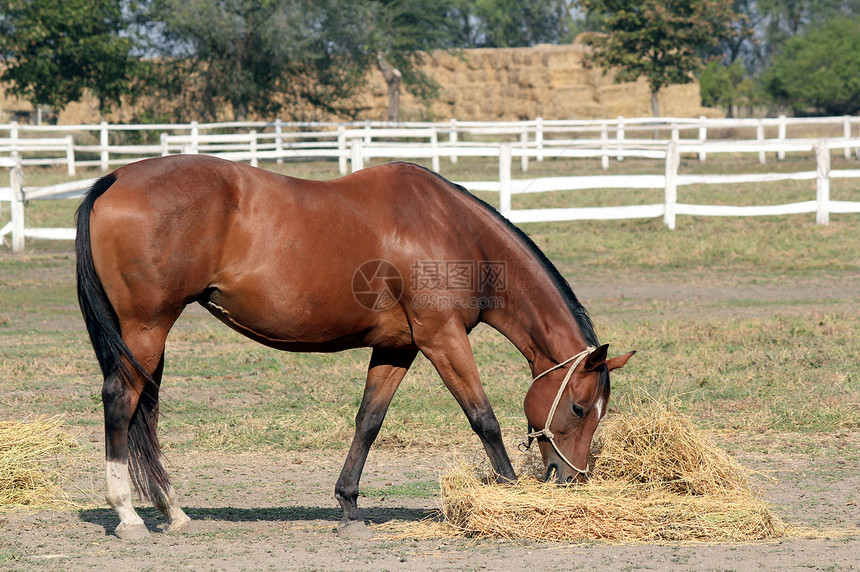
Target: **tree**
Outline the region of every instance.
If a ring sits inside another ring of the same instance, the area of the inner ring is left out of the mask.
[[[366,51],[369,15],[361,3],[348,8],[339,0],[294,0],[277,2],[270,0],[151,0],[142,11],[143,35],[150,39],[150,50],[160,58],[154,87],[168,99],[181,98],[188,108],[177,107],[178,114],[211,119],[226,106],[231,107],[235,119],[244,120],[249,113],[270,114],[286,109],[295,110],[304,106],[352,116],[357,110],[348,100],[363,83],[369,62]]]
[[[482,47],[513,47],[530,46],[540,43],[557,43],[565,37],[572,24],[571,11],[573,2],[569,0],[476,0],[470,3],[472,17],[476,23],[475,45]]]
[[[130,38],[119,35],[125,26],[119,0],[0,0],[0,55],[6,64],[0,80],[7,84],[10,92],[20,96],[34,104],[61,108],[70,102],[79,100],[87,87],[98,98],[100,110],[103,114],[112,103],[117,103],[123,95],[129,92],[137,60],[131,56],[132,44]]]
[[[601,13],[604,17],[604,34],[591,36],[589,42],[594,50],[590,58],[594,63],[617,70],[615,81],[632,81],[644,76],[650,85],[653,116],[659,116],[658,90],[668,85],[687,83],[693,80],[693,73],[703,67],[702,54],[718,45],[720,39],[735,34],[734,24],[739,17],[732,9],[732,0],[677,0],[670,2],[659,0],[580,0],[580,4],[587,10]]]
[[[368,11],[372,16],[372,30],[369,48],[372,52],[373,60],[385,79],[388,90],[388,121],[399,121],[399,100],[402,83],[420,99],[429,100],[438,90],[438,85],[419,69],[430,50],[454,48],[459,37],[457,10],[453,0],[441,0],[431,3],[421,0],[365,0]]]
[[[759,89],[753,79],[747,75],[743,62],[739,58],[730,65],[725,65],[720,61],[714,58],[704,69],[699,77],[702,105],[710,107],[720,106],[726,108],[728,117],[735,117],[737,108],[744,106],[752,107],[760,102]]]
[[[743,66],[748,70],[750,66],[755,64],[760,57],[761,43],[756,36],[756,30],[762,26],[762,16],[758,9],[758,0],[733,0],[732,9],[739,17],[732,23],[733,33],[723,36],[720,40],[719,53],[726,64],[730,66],[743,58],[744,62]]]
[[[860,9],[860,0],[757,0],[756,7],[764,18],[764,32],[769,54],[775,53],[785,41],[799,34],[809,27],[819,27],[831,19],[837,16],[849,17],[857,14]]]
[[[764,74],[764,83],[767,91],[777,102],[790,106],[797,113],[815,112],[834,115],[851,114],[860,111],[860,18],[836,18],[822,26],[787,40],[779,53],[775,55],[773,64]]]

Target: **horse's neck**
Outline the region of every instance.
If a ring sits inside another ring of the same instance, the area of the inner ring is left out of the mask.
[[[492,257],[496,256],[505,261],[506,273],[504,284],[499,284],[490,295],[497,301],[492,310],[484,312],[484,321],[507,337],[519,350],[529,362],[535,372],[543,371],[583,350],[588,344],[578,322],[571,312],[563,295],[541,262],[534,257],[525,245],[518,244],[513,248],[486,253]]]

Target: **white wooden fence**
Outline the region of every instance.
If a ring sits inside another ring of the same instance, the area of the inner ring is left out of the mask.
[[[464,186],[474,191],[495,191],[500,193],[499,210],[514,223],[575,220],[602,220],[661,217],[670,229],[675,229],[677,215],[718,216],[764,216],[815,212],[818,224],[829,224],[829,213],[860,213],[860,201],[834,201],[830,199],[830,179],[835,178],[860,178],[860,169],[831,170],[830,162],[832,150],[860,149],[860,138],[740,142],[689,142],[671,139],[660,144],[636,149],[627,146],[547,146],[541,147],[507,143],[472,143],[453,146],[442,146],[431,132],[424,133],[428,141],[416,144],[393,144],[373,142],[362,130],[362,138],[343,137],[351,142],[348,150],[353,170],[361,169],[368,158],[434,158],[438,165],[438,157],[478,156],[499,158],[499,180],[463,182]],[[736,206],[687,204],[677,201],[678,187],[686,185],[776,182],[785,180],[816,180],[814,199],[810,188],[810,200],[782,205]],[[0,189],[0,201],[10,201],[11,220],[0,229],[0,239],[11,233],[13,251],[23,250],[25,238],[54,239],[73,239],[75,231],[70,228],[52,229],[26,227],[24,220],[24,202],[28,200],[77,197],[96,180],[90,179],[41,188],[23,188],[20,157],[16,159],[0,159],[0,166],[10,169],[10,187]],[[664,175],[605,175],[514,179],[512,175],[513,158],[606,158],[608,153],[620,160],[629,157],[648,158],[665,161]],[[815,153],[816,171],[719,175],[696,175],[678,174],[681,153],[704,155],[720,153],[782,153],[786,152]],[[579,207],[536,209],[512,209],[512,197],[517,194],[588,189],[623,189],[663,189],[663,201],[655,204],[602,207]],[[205,140],[168,140],[167,144],[196,145],[187,151],[204,151]],[[235,152],[238,157],[248,159],[240,152]],[[410,131],[410,137],[421,138]]]
[[[66,165],[70,176],[80,167],[96,166],[106,172],[112,165],[123,164],[143,158],[178,152],[203,152],[254,163],[264,159],[282,160],[317,158],[336,158],[343,174],[351,155],[350,141],[359,138],[365,143],[396,140],[397,145],[430,146],[440,150],[431,157],[436,166],[441,156],[455,162],[463,154],[456,151],[482,143],[512,142],[516,147],[536,152],[519,154],[522,171],[527,172],[530,157],[540,161],[548,155],[540,153],[543,149],[581,147],[604,150],[600,157],[604,169],[609,168],[610,157],[623,158],[625,149],[640,149],[650,146],[664,147],[667,139],[683,144],[703,144],[732,130],[731,141],[744,140],[762,144],[768,142],[789,143],[788,130],[816,131],[814,137],[843,138],[860,137],[860,117],[791,118],[781,117],[759,119],[618,118],[609,120],[536,120],[513,122],[413,122],[394,124],[379,122],[340,123],[258,122],[115,125],[110,124],[41,126],[21,125],[14,122],[0,126],[0,156],[20,157],[23,165]],[[116,142],[131,137],[153,139],[152,143]],[[707,151],[699,150],[699,160],[706,161]],[[778,158],[784,158],[787,147],[777,151]],[[761,163],[766,161],[765,151],[759,151]],[[846,147],[843,152],[847,158],[852,150]]]
[[[500,149],[499,182],[469,183],[473,190],[500,190],[500,212],[515,223],[581,220],[604,220],[663,217],[665,225],[674,231],[677,215],[716,216],[761,216],[794,214],[815,212],[817,224],[829,224],[829,213],[860,213],[860,201],[834,201],[830,199],[830,178],[860,178],[860,169],[831,170],[831,150],[859,147],[859,138],[854,140],[832,141],[823,138],[804,145],[796,143],[789,146],[776,144],[765,145],[765,151],[815,151],[816,170],[790,173],[771,173],[686,175],[678,173],[681,152],[699,153],[740,152],[739,148],[720,144],[681,145],[675,141],[669,141],[661,155],[665,160],[665,174],[660,175],[593,176],[559,177],[514,181],[510,175],[512,157],[524,151],[503,144]],[[688,204],[677,202],[677,190],[680,185],[721,185],[786,181],[787,180],[816,180],[815,200],[776,205],[740,206]],[[612,188],[663,189],[664,194],[662,203],[623,206],[533,209],[512,209],[511,195],[518,194],[566,190],[607,189]],[[624,156],[653,157],[654,151],[626,150]],[[751,145],[749,152],[761,152]]]

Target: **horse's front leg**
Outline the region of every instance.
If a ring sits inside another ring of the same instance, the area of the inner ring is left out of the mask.
[[[361,404],[356,417],[356,431],[347,457],[335,488],[335,495],[344,511],[343,518],[338,527],[338,534],[349,536],[365,536],[369,534],[360,515],[357,505],[360,477],[371,446],[378,434],[394,393],[417,355],[417,349],[390,349],[374,348],[368,371],[366,385]]]
[[[480,439],[499,482],[512,482],[517,479],[503,441],[500,426],[481,383],[468,335],[461,323],[452,318],[443,326],[429,332],[416,329],[414,335],[421,350],[434,366],[445,384],[465,413],[473,430]]]

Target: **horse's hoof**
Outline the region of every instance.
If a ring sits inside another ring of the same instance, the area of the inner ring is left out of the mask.
[[[123,540],[137,540],[149,537],[150,533],[146,526],[143,523],[131,525],[127,525],[122,523],[115,529],[116,536]]]
[[[371,538],[373,535],[372,531],[367,527],[363,520],[346,520],[340,522],[337,527],[337,533],[339,537],[346,538],[364,539]]]
[[[176,533],[180,532],[185,533],[189,533],[194,532],[194,522],[187,516],[183,519],[178,519],[170,523],[165,527],[164,531],[168,533]]]

